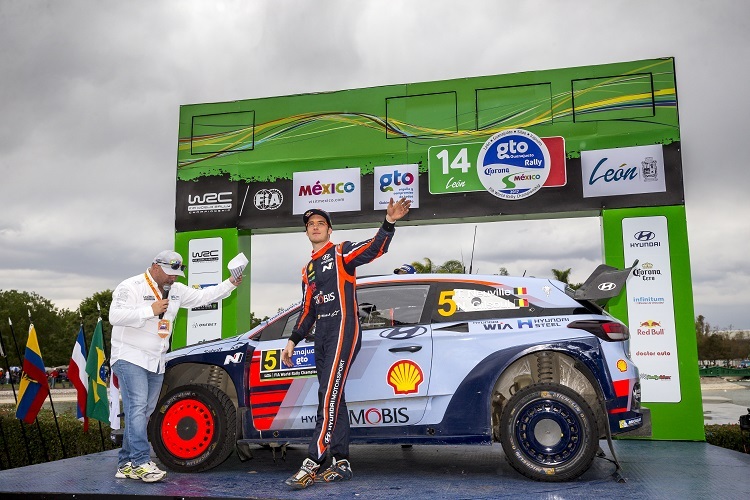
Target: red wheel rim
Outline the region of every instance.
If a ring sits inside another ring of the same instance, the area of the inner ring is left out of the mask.
[[[185,399],[179,401],[168,409],[164,416],[161,427],[161,435],[162,441],[169,452],[176,457],[183,459],[191,459],[200,455],[210,446],[215,430],[215,419],[208,407],[200,401],[193,399]]]

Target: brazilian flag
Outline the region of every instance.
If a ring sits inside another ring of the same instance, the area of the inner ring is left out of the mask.
[[[93,336],[86,363],[86,371],[88,375],[88,396],[86,410],[87,416],[105,423],[109,424],[108,383],[108,369],[105,364],[106,358],[103,343],[103,338],[102,319],[99,317]]]

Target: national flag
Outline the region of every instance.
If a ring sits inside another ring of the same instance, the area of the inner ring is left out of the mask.
[[[113,372],[110,376],[109,399],[109,410],[110,412],[109,417],[111,430],[121,429],[120,408],[120,396],[119,381],[117,377]]]
[[[29,424],[33,423],[45,399],[49,393],[49,386],[44,364],[40,350],[33,322],[29,328],[29,334],[24,356],[22,377],[20,382],[16,417]]]
[[[513,289],[513,293],[517,295],[525,295],[527,294],[527,290],[525,287],[521,287],[519,288],[515,288]]]
[[[514,300],[516,308],[517,307],[528,307],[529,305],[529,301],[526,299],[516,299]]]
[[[88,392],[88,375],[86,371],[86,367],[87,361],[83,325],[81,325],[72,354],[68,370],[68,378],[75,388],[77,392],[77,418],[83,422],[84,426],[84,431],[88,431],[88,417],[86,411]]]
[[[109,409],[107,393],[107,376],[105,363],[106,357],[104,352],[103,341],[102,321],[100,317],[92,338],[91,345],[88,354],[86,366],[86,371],[88,375],[88,392],[86,410],[87,416],[108,424],[109,422]]]

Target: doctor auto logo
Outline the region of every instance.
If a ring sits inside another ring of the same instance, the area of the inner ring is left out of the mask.
[[[487,191],[499,198],[507,200],[517,200],[529,197],[538,191],[546,181],[550,172],[550,155],[547,147],[537,135],[522,129],[512,129],[499,132],[486,141],[480,150],[477,162],[477,173],[480,181]]]
[[[283,196],[280,190],[276,189],[261,189],[255,193],[253,198],[254,206],[259,210],[275,210],[280,208],[283,202]]]
[[[188,213],[222,212],[230,211],[232,208],[232,192],[209,192],[202,195],[188,195]]]

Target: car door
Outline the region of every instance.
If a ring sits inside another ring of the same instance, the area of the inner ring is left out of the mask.
[[[375,286],[360,286],[357,290],[358,307],[362,336],[362,346],[348,376],[345,392],[352,428],[365,427],[375,427],[416,424],[422,419],[428,401],[427,396],[432,365],[432,341],[428,315],[424,309],[430,286],[426,284],[403,282]]]
[[[312,339],[304,339],[296,345],[292,359],[293,367],[287,367],[281,363],[281,354],[295,325],[301,310],[297,308],[277,319],[262,330],[257,339],[257,343],[250,362],[249,385],[249,397],[254,429],[259,430],[302,429],[314,427],[317,408],[317,391],[318,385],[315,367],[314,346]]]

